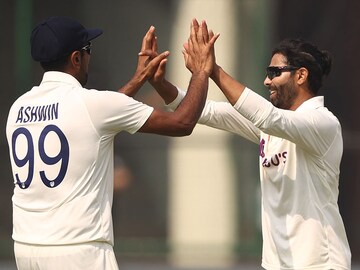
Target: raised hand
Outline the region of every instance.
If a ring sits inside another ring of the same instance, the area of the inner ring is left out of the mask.
[[[183,53],[186,67],[193,73],[195,72],[204,71],[209,75],[212,73],[213,67],[215,63],[214,44],[220,34],[215,35],[212,31],[209,32],[206,22],[202,21],[200,25],[196,19],[193,19],[191,25],[190,32],[190,36],[187,43],[184,44],[184,48]]]
[[[154,74],[159,66],[163,61],[166,62],[166,58],[170,52],[166,51],[160,54],[157,53],[157,39],[155,35],[155,27],[151,26],[146,34],[143,39],[141,50],[138,57],[138,63],[136,73],[143,73],[146,78],[147,79],[151,78]]]
[[[153,77],[155,73],[160,67],[164,67],[166,62],[166,58],[170,52],[166,51],[160,54],[157,53],[157,39],[155,35],[155,27],[151,26],[145,35],[142,42],[141,51],[138,55],[138,62],[137,67],[135,73],[133,77],[126,85],[122,87],[119,91],[120,92],[133,97],[138,91],[143,84],[148,80]]]

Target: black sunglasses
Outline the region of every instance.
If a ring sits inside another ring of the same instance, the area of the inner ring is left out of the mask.
[[[266,68],[266,73],[267,77],[271,80],[276,77],[280,76],[282,73],[283,72],[287,71],[291,71],[299,69],[299,67],[289,66],[270,66]]]
[[[91,48],[91,43],[90,41],[87,45],[80,49],[86,51],[90,56],[92,51]]]

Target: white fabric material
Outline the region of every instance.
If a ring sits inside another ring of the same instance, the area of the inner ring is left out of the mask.
[[[226,105],[222,102],[207,101],[199,123],[236,133],[252,141],[260,144],[260,168],[262,200],[263,268],[271,269],[351,269],[351,254],[342,219],[340,215],[337,203],[338,197],[339,168],[343,150],[341,127],[338,120],[324,105],[323,97],[315,97],[303,103],[296,111],[282,110],[275,107],[268,101],[246,87],[233,109],[230,103]],[[178,98],[172,103],[167,106],[173,110],[180,102],[184,92],[179,90]]]
[[[255,143],[259,143],[260,137],[260,130],[253,125],[250,121],[240,115],[229,102],[216,102],[211,100],[207,100],[205,106],[199,119],[198,123],[203,124],[219,129],[228,131],[239,135],[246,138],[251,141]],[[177,108],[182,100],[185,96],[186,92],[178,88],[178,94],[174,101],[166,105],[167,110],[173,111]]]
[[[152,108],[118,92],[90,90],[83,88],[75,78],[70,75],[59,72],[46,72],[40,85],[35,87],[15,101],[10,110],[7,123],[7,138],[10,146],[11,163],[15,181],[17,176],[22,183],[28,178],[32,181],[26,189],[15,184],[13,199],[13,240],[24,243],[43,245],[65,245],[96,241],[106,242],[113,246],[113,231],[111,213],[113,194],[113,140],[115,135],[123,130],[133,134],[144,124],[152,112]],[[24,165],[14,160],[14,154],[18,159],[27,161]],[[29,151],[33,146],[33,153]],[[43,152],[38,150],[44,148]]]
[[[15,242],[14,247],[17,269],[20,270],[37,270],[41,269],[52,270],[62,270],[66,269],[77,270],[88,270],[92,269],[96,270],[100,269],[113,270],[119,270],[116,259],[112,246],[106,243],[96,242],[73,245],[51,246],[47,246],[31,245]]]

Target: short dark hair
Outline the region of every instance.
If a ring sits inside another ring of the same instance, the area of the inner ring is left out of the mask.
[[[64,56],[56,60],[48,62],[40,62],[41,67],[45,70],[43,71],[64,71],[65,68],[69,59],[69,55]]]
[[[64,71],[67,64],[69,60],[70,55],[66,55],[66,56],[60,58],[56,60],[48,62],[40,62],[41,67],[43,68],[45,72],[48,71]],[[79,50],[82,56],[84,53],[84,51],[83,50]]]
[[[332,61],[332,58],[329,52],[324,50],[320,50],[314,45],[301,39],[285,39],[279,43],[277,47],[273,50],[272,55],[276,54],[280,54],[284,55],[287,59],[287,64],[292,66],[299,67],[305,67],[309,73],[308,77],[309,87],[312,92],[316,95],[318,91],[321,87],[323,82],[323,78],[327,76],[330,73]]]

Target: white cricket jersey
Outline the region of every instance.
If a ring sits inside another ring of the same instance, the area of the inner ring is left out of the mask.
[[[13,239],[19,242],[42,245],[56,245],[82,243],[93,241],[109,242],[113,246],[113,233],[111,212],[113,193],[113,140],[115,135],[121,131],[135,133],[146,121],[152,112],[152,108],[118,92],[90,90],[83,88],[77,80],[69,74],[58,72],[46,72],[40,85],[33,88],[15,101],[10,110],[6,130],[15,185],[13,197]]]
[[[351,254],[344,226],[337,203],[338,197],[339,168],[343,150],[341,127],[338,120],[324,105],[323,97],[315,97],[306,101],[295,111],[278,109],[265,99],[251,90],[246,88],[233,108],[229,102],[221,102],[207,101],[199,122],[206,125],[236,133],[260,145],[260,169],[262,200],[263,267],[267,269],[310,269],[314,270],[333,269],[351,269]],[[178,105],[185,93],[179,90],[179,95],[168,107],[173,109]]]

